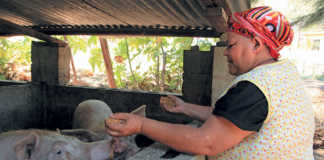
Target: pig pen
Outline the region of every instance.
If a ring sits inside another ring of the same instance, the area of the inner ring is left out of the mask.
[[[69,86],[64,84],[69,80],[70,49],[67,47],[62,47],[52,43],[32,42],[32,82],[24,82],[0,81],[0,133],[11,130],[28,129],[34,128],[51,130],[62,129],[71,129],[73,114],[77,105],[83,101],[90,99],[95,99],[103,101],[108,104],[113,112],[130,112],[140,106],[147,105],[146,116],[157,120],[174,123],[180,123],[184,124],[192,122],[192,119],[183,115],[169,113],[161,109],[159,102],[160,97],[166,95],[166,93],[149,92],[141,91],[132,91],[120,89],[115,89],[84,87]],[[184,54],[182,94],[178,96],[188,102],[209,106],[211,102],[212,74],[214,46],[210,51],[199,51],[199,47],[194,47],[190,50],[184,51]],[[195,159],[195,156],[184,154],[180,154],[170,151],[168,147],[158,143],[151,144],[143,149],[130,159],[132,160],[139,159],[143,160],[148,159],[159,159],[164,156],[173,159]]]

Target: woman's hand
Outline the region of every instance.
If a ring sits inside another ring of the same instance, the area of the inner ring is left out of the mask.
[[[109,118],[105,119],[106,128],[107,133],[113,136],[128,136],[134,134],[141,133],[144,117],[139,116],[127,113],[118,113],[111,115]]]
[[[169,103],[165,103],[163,99],[162,101],[162,96],[160,99],[160,103],[162,107],[163,108],[168,111],[170,112],[177,113],[184,113],[185,109],[185,105],[186,103],[184,101],[177,97],[172,95],[168,95],[167,99],[168,98],[169,98],[175,103],[173,104]]]

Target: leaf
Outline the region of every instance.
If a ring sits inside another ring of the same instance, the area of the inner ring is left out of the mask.
[[[94,73],[97,67],[99,70],[103,70],[103,59],[100,48],[93,48],[92,50],[91,48],[90,55],[91,53],[89,60],[89,62],[92,68],[92,70]]]
[[[91,36],[89,37],[87,42],[88,46],[97,46],[99,40],[98,36]]]

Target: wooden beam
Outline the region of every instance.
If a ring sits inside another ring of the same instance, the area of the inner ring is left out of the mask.
[[[6,26],[14,33],[27,35],[50,43],[56,43],[61,47],[65,47],[67,44],[63,41],[52,37],[46,34],[36,31],[32,29],[25,28],[21,26],[6,20],[0,18],[0,25],[2,25]]]

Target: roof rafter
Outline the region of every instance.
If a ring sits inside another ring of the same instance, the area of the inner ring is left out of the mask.
[[[20,34],[24,34],[38,39],[43,40],[50,43],[56,43],[60,46],[62,46],[62,47],[67,45],[64,41],[57,39],[43,33],[30,29],[23,27],[8,21],[4,20],[0,18],[0,25],[2,25],[7,26],[12,33]]]

